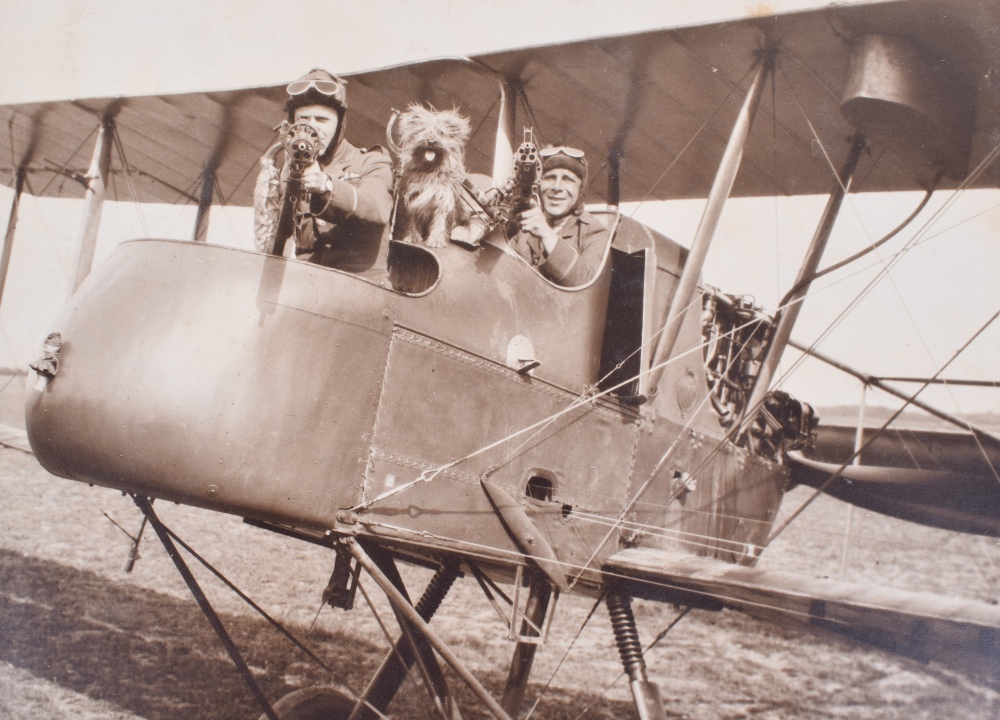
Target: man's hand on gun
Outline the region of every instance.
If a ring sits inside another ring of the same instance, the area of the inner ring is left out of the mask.
[[[321,194],[329,192],[332,188],[332,180],[326,173],[322,171],[318,162],[314,162],[306,167],[302,173],[301,181],[305,190],[311,193]]]
[[[541,240],[546,252],[551,252],[557,242],[558,238],[554,231],[549,225],[541,207],[536,202],[532,201],[528,208],[516,216],[521,230],[528,233]]]
[[[525,128],[524,141],[515,152],[513,174],[508,183],[504,193],[504,202],[508,208],[506,216],[508,220],[505,229],[508,238],[512,237],[520,230],[527,230],[522,224],[522,218],[527,217],[530,224],[541,233],[545,232],[531,220],[533,207],[537,212],[543,225],[547,225],[544,220],[539,204],[538,188],[541,174],[541,164],[531,129]],[[532,235],[542,239],[542,235],[528,230]]]

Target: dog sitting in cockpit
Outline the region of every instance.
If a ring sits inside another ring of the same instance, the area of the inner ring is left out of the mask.
[[[400,236],[411,242],[423,242],[429,247],[445,247],[457,226],[462,226],[468,215],[462,200],[462,182],[466,175],[464,164],[464,150],[470,134],[470,122],[456,111],[439,111],[412,104],[395,122],[399,141],[394,147],[400,158],[400,185],[398,191],[399,204],[395,227],[401,229]]]

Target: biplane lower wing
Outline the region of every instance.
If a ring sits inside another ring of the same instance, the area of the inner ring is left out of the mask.
[[[997,671],[1000,654],[1000,606],[976,601],[858,583],[812,578],[794,573],[731,565],[709,558],[645,548],[631,548],[613,554],[603,566],[606,578],[629,594],[653,600],[712,609],[728,608],[783,625],[792,622],[823,631],[831,631],[925,661],[938,661],[952,668],[980,674]]]
[[[928,430],[890,430],[881,433],[866,446],[862,454],[864,464],[843,466],[852,459],[855,430],[847,427],[821,426],[817,431],[815,451],[807,458],[797,453],[789,453],[792,483],[824,488],[827,494],[865,509],[938,528],[990,536],[1000,536],[1000,446],[991,436]],[[836,481],[827,482],[832,475],[840,475]]]

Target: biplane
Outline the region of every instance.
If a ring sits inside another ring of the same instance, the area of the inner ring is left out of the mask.
[[[349,139],[364,146],[382,142],[393,110],[413,102],[457,107],[477,128],[465,152],[468,171],[504,181],[522,128],[585,150],[594,168],[587,198],[612,235],[598,275],[583,287],[559,288],[536,272],[494,233],[476,247],[453,244],[440,249],[393,241],[383,283],[312,264],[203,242],[213,199],[250,206],[257,157],[271,142],[284,100],[283,87],[175,95],[88,99],[6,106],[3,156],[17,158],[11,174],[18,198],[29,176],[64,173],[81,182],[46,185],[87,201],[73,296],[35,361],[26,400],[27,433],[40,464],[55,475],[130,493],[169,552],[269,718],[382,718],[409,671],[416,667],[442,716],[459,717],[440,664],[444,661],[495,718],[520,716],[535,652],[565,592],[604,598],[639,718],[665,718],[657,686],[649,681],[629,599],[638,597],[703,609],[729,608],[842,633],[928,659],[996,662],[1000,654],[1000,609],[995,605],[759,569],[756,562],[780,530],[774,523],[785,493],[803,484],[868,509],[939,528],[1000,537],[1000,437],[927,405],[919,397],[851,368],[843,368],[956,426],[953,431],[895,432],[890,425],[864,431],[824,423],[809,404],[780,389],[778,367],[813,280],[843,264],[820,266],[832,228],[848,192],[996,188],[1000,177],[1000,6],[968,0],[904,0],[818,10],[418,63],[350,75]],[[323,600],[349,610],[362,572],[384,591],[399,620],[401,637],[365,690],[354,696],[333,688],[301,691],[275,702],[265,696],[189,571],[152,501],[176,501],[237,516],[264,529],[330,548],[334,569]],[[774,313],[702,283],[703,265],[727,198],[821,194],[830,197],[797,278]],[[515,647],[502,699],[491,695],[434,630],[431,619],[459,576],[476,581],[502,614]],[[192,242],[144,239],[123,243],[107,261],[90,270],[104,187],[113,173],[124,174],[140,202],[187,200],[199,208]],[[647,199],[703,198],[705,210],[694,237],[684,246],[619,211],[622,204]],[[401,582],[399,562],[430,566],[436,573],[416,603]],[[91,167],[72,172],[79,148],[95,137]],[[39,160],[68,157],[62,169]],[[803,352],[842,366],[809,346]]]

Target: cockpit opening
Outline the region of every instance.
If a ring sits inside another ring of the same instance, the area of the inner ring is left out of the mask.
[[[389,248],[388,261],[389,282],[393,290],[409,295],[418,296],[428,293],[437,285],[441,274],[441,267],[434,254],[422,246],[398,241],[392,241]]]

